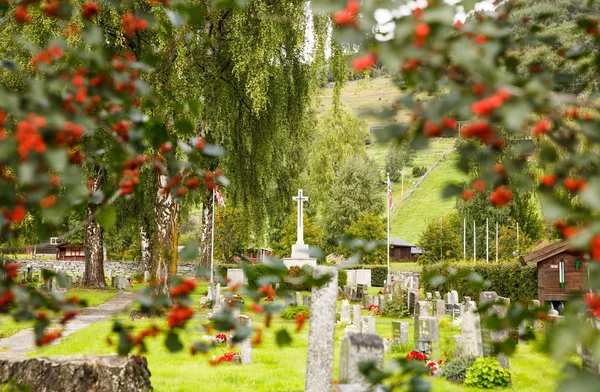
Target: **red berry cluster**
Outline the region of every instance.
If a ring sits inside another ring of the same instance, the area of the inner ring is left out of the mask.
[[[43,117],[37,116],[33,113],[29,113],[26,120],[20,121],[17,125],[17,131],[15,136],[18,143],[18,153],[22,161],[26,161],[30,151],[34,151],[40,154],[44,153],[46,150],[46,145],[38,131],[46,126],[48,121]]]
[[[96,16],[101,12],[101,9],[99,5],[95,2],[85,2],[82,8],[82,15],[83,15],[85,19],[90,20],[94,18]]]
[[[599,318],[600,316],[600,299],[596,294],[592,293],[586,293],[584,297],[584,301],[586,304],[591,315],[592,314],[594,317]]]
[[[564,184],[567,189],[571,192],[577,192],[582,190],[586,188],[587,186],[587,182],[583,179],[574,179],[570,177],[568,177],[564,179]]]
[[[600,262],[600,234],[597,234],[592,240],[590,244],[591,251],[591,255],[592,259],[593,259]]]
[[[543,175],[540,179],[540,183],[549,188],[553,187],[555,185],[557,178],[557,176],[555,175],[550,175],[546,174],[548,175]]]
[[[60,321],[60,324],[64,324],[63,325],[77,316],[78,312],[77,310],[72,310],[70,311],[66,311]]]
[[[161,328],[157,326],[153,325],[152,326],[144,330],[143,330],[137,335],[133,341],[133,346],[138,346],[142,344],[144,339],[147,337],[154,337],[158,336],[158,334],[162,332]]]
[[[168,316],[168,324],[170,328],[174,328],[183,327],[186,322],[192,317],[194,312],[192,308],[179,304],[177,304],[172,307],[171,311]]]
[[[64,56],[64,52],[59,46],[55,45],[50,45],[47,50],[41,51],[35,55],[31,59],[31,63],[36,70],[38,66],[43,63],[49,65],[53,64],[53,62],[60,60]]]
[[[333,17],[334,23],[338,26],[347,26],[345,25],[356,27],[358,23],[357,22],[356,17],[360,11],[360,3],[356,0],[351,0],[347,2],[346,9],[335,12]]]
[[[539,136],[546,133],[550,128],[551,126],[551,122],[546,119],[542,119],[535,124],[532,131],[532,135],[535,136]]]
[[[24,24],[30,23],[32,19],[31,14],[30,15],[27,8],[27,4],[22,4],[16,8],[14,17],[17,22],[17,23]]]
[[[471,107],[472,112],[477,115],[487,116],[491,115],[493,111],[500,107],[503,103],[509,99],[511,95],[507,89],[499,89],[496,93],[489,97],[473,103]]]
[[[300,332],[302,330],[304,323],[308,317],[309,316],[305,313],[299,313],[296,317],[296,332]]]
[[[146,20],[137,17],[131,13],[127,13],[123,15],[121,21],[121,25],[124,31],[125,36],[131,40],[137,31],[145,30],[149,26]]]
[[[268,284],[258,288],[258,292],[262,293],[266,298],[265,300],[269,301],[273,300],[276,294],[276,292],[274,288],[269,284]]]
[[[173,287],[171,290],[171,294],[173,297],[177,297],[183,295],[187,295],[193,291],[196,287],[197,283],[195,279],[191,278],[185,278],[182,283],[177,286]]]
[[[67,121],[64,126],[62,131],[58,132],[55,137],[55,144],[59,146],[66,146],[71,147],[75,144],[79,142],[82,138],[84,134],[84,130],[83,126],[74,123],[70,121]]]
[[[494,138],[495,133],[489,122],[486,120],[481,120],[476,122],[469,124],[461,128],[460,133],[461,137],[479,139],[482,143],[486,144],[490,144]]]
[[[416,47],[420,47],[424,46],[426,40],[429,35],[431,30],[430,26],[426,23],[420,23],[415,26],[415,39],[414,44]]]
[[[352,68],[357,71],[365,71],[369,69],[375,65],[377,61],[377,57],[374,53],[370,53],[366,55],[361,57],[354,58],[352,61]]]
[[[570,226],[565,223],[566,222],[559,221],[552,224],[555,228],[559,229],[561,234],[564,239],[570,239],[577,235],[579,232],[580,230],[581,229],[575,226]]]
[[[443,129],[453,130],[457,127],[457,122],[455,118],[451,117],[445,117],[439,125],[430,120],[426,121],[424,126],[423,135],[429,137],[433,137],[440,136]]]
[[[55,340],[59,339],[62,335],[62,331],[58,330],[60,331],[51,331],[47,332],[44,336],[38,339],[36,339],[36,344],[39,346],[43,346],[48,344]]]
[[[490,201],[493,205],[498,207],[503,206],[509,203],[512,197],[512,190],[508,189],[503,186],[499,186],[490,195]]]

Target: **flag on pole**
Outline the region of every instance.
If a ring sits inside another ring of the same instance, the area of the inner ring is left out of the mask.
[[[390,210],[394,210],[393,200],[392,193],[392,187],[391,182],[388,177],[387,183],[388,199],[389,208]]]
[[[218,204],[224,207],[225,207],[225,204],[224,199],[218,187],[216,185],[215,188],[215,193]]]

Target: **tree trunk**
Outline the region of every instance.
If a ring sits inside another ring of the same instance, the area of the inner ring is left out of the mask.
[[[211,252],[212,218],[213,203],[212,202],[212,192],[207,192],[207,194],[204,198],[203,202],[202,215],[201,251],[199,269],[208,272],[210,269]]]
[[[163,192],[168,180],[166,176],[159,175],[154,208],[156,229],[154,236],[152,258],[152,266],[151,273],[162,282],[165,283],[163,287],[164,292],[168,294],[168,277],[177,273],[177,248],[179,216],[179,202],[167,192]]]
[[[97,208],[94,204],[88,203],[85,214],[86,224],[84,238],[85,270],[82,284],[88,287],[105,288],[106,286],[104,267],[103,236],[103,230],[94,218],[94,214]],[[95,165],[91,180],[91,187],[94,192],[100,189],[105,180],[104,170],[98,166]]]
[[[153,272],[152,265],[152,256],[150,238],[145,222],[140,222],[140,232],[141,254],[141,270],[143,274],[146,271]]]

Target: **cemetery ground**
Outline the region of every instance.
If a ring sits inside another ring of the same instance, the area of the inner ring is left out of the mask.
[[[300,333],[295,333],[296,323],[292,320],[283,320],[277,315],[268,329],[264,327],[264,316],[246,312],[252,318],[253,326],[263,328],[262,344],[253,347],[252,364],[240,365],[225,363],[215,366],[209,363],[210,358],[231,351],[224,345],[206,355],[191,356],[187,348],[176,354],[169,353],[161,339],[148,341],[148,353],[144,354],[148,360],[152,384],[156,391],[303,391],[306,365],[308,333],[308,321]],[[537,341],[519,346],[516,352],[510,359],[510,370],[512,375],[513,391],[532,391],[554,390],[560,378],[561,365],[554,362],[542,351],[543,336],[539,335]],[[104,321],[92,325],[63,339],[58,345],[42,348],[28,356],[46,356],[88,354],[110,354],[115,352],[115,347],[107,344],[106,338],[110,333],[112,321]],[[205,322],[208,309],[198,309],[200,293],[206,291],[207,283],[200,283],[193,298],[196,305],[197,313],[192,323],[187,326],[187,333],[183,334],[185,347],[189,347],[190,342],[199,340],[205,333],[197,328]],[[429,378],[433,383],[433,391],[476,391],[477,389],[455,384],[440,378]],[[384,338],[391,338],[392,332],[391,322],[393,318],[376,316],[376,331]],[[409,324],[409,344],[397,352],[387,351],[385,355],[386,360],[396,356],[405,356],[413,347],[413,318],[404,318]],[[293,338],[291,345],[281,348],[276,344],[274,333],[282,328],[288,329]],[[335,334],[336,340],[334,370],[334,380],[338,377],[339,342],[344,333],[345,324],[338,323]],[[165,327],[165,319],[145,319],[133,322],[136,332],[154,324]],[[441,339],[456,333],[456,329],[448,326],[440,328]],[[380,288],[369,288],[369,294],[376,294]],[[124,313],[120,318],[130,323]],[[342,302],[338,301],[338,310]]]

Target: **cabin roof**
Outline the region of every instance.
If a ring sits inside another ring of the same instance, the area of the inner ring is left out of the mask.
[[[524,254],[519,257],[519,261],[524,265],[534,263],[538,263],[548,259],[553,256],[568,251],[573,251],[575,250],[572,245],[571,245],[565,241],[560,241],[555,243],[548,245],[531,252]]]

